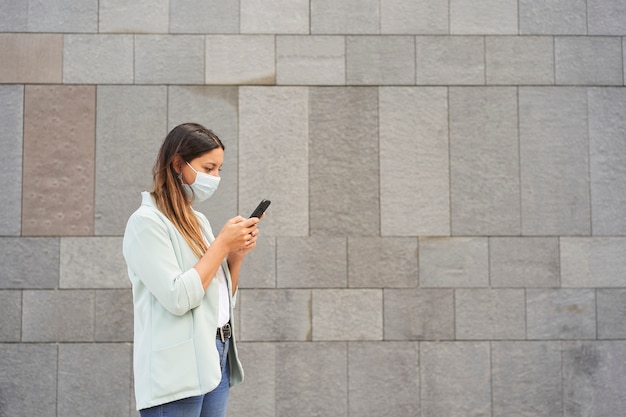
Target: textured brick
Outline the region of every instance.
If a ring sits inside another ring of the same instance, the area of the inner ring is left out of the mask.
[[[347,243],[345,238],[330,238],[320,237],[300,238],[280,237],[277,244],[277,281],[278,287],[286,288],[293,287],[316,288],[335,287],[347,287]]]
[[[139,84],[204,84],[204,37],[197,35],[135,35],[135,82]]]
[[[131,375],[131,356],[132,346],[128,344],[64,344],[59,347],[58,408],[58,414],[69,416],[113,415],[117,416],[128,415],[131,392],[130,385]]]
[[[465,417],[469,415],[480,416],[491,416],[491,392],[490,353],[489,344],[485,342],[445,342],[441,343],[429,342],[421,342],[420,347],[420,370],[421,374],[420,391],[421,409],[422,415],[427,416]]]
[[[309,174],[309,189],[310,231],[312,235],[337,236],[378,236],[380,231],[379,188],[378,93],[376,88],[351,87],[353,88],[314,88],[310,90],[309,115],[309,130],[311,134],[309,146],[310,169]]]
[[[626,217],[623,210],[626,205],[626,140],[626,121],[624,117],[626,113],[626,90],[622,88],[590,88],[588,92],[590,168],[591,184],[591,200],[592,230],[594,235],[626,235]]]
[[[19,342],[21,338],[22,292],[20,291],[16,291],[0,290],[0,342]]]
[[[518,9],[517,0],[450,0],[450,33],[455,35],[460,34],[517,34],[518,30]]]
[[[448,100],[446,88],[381,87],[379,91],[380,167],[380,176],[381,234],[385,236],[450,235],[449,161],[449,149],[447,123],[448,117]]]
[[[516,89],[509,87],[469,88],[450,88],[450,145],[451,197],[451,223],[453,235],[511,235],[520,233],[520,193],[517,100]]]
[[[245,383],[238,386],[230,391],[228,405],[228,416],[240,416],[273,417],[277,416],[276,409],[276,387],[277,381],[276,376],[278,365],[282,361],[277,356],[277,347],[275,343],[254,343],[238,342],[238,352],[245,369]]]
[[[570,35],[577,34],[586,35],[587,27],[586,0],[519,0],[519,16],[520,34]]]
[[[581,88],[519,88],[520,140],[522,219],[522,233],[526,235],[577,235],[590,233],[590,212],[588,138],[586,91]]]
[[[561,281],[563,287],[584,287],[591,288],[614,287],[626,287],[626,259],[623,254],[626,253],[626,238],[618,237],[614,238],[607,237],[603,238],[561,238],[560,243],[561,271]]]
[[[405,36],[348,36],[346,40],[346,48],[347,84],[356,85],[415,85],[415,43],[413,37]]]
[[[94,305],[95,295],[93,291],[79,290],[48,291],[24,290],[23,298],[22,340],[28,342],[85,342],[94,340]]]
[[[488,259],[488,240],[484,238],[460,238],[420,238],[419,243],[420,252],[419,257],[419,265],[420,287],[485,287],[489,286]]]
[[[260,233],[255,250],[247,255],[241,269],[239,283],[239,288],[272,288],[276,287],[277,268],[276,264],[277,254],[277,239],[273,237],[264,237],[263,224],[259,226]]]
[[[311,340],[312,324],[311,310],[312,296],[310,290],[249,290],[241,289],[238,300],[241,310],[241,340],[246,341],[302,341]]]
[[[623,64],[621,54],[622,45],[620,37],[556,37],[555,42],[555,55],[556,85],[623,85]]]
[[[121,251],[122,243],[122,237],[99,237],[95,238],[62,238],[60,252],[60,288],[130,288],[130,283],[126,269],[126,265]]]
[[[626,320],[623,318],[626,317],[626,289],[597,289],[597,305],[598,339],[626,339]]]
[[[379,22],[380,18],[379,3],[377,0],[310,0],[310,6],[311,34],[375,34],[379,33]]]
[[[492,342],[493,416],[514,416],[524,417],[547,416],[557,416],[562,415],[563,405],[562,395],[561,360],[561,347],[559,342]]]
[[[565,416],[588,416],[593,417],[622,415],[626,405],[626,398],[623,394],[623,388],[626,383],[626,342],[622,341],[589,342],[583,341],[576,341],[563,343],[563,399]]]
[[[349,380],[348,384],[349,404],[349,415],[354,415],[362,417],[377,417],[389,415],[391,404],[393,416],[414,416],[419,415],[419,371],[418,344],[413,342],[364,342],[360,343],[350,343],[348,347]],[[393,391],[388,388],[394,386]]]
[[[343,340],[383,340],[383,325],[382,321],[383,305],[382,290],[355,289],[333,290],[314,290],[312,302],[313,320],[313,340],[320,341]]]
[[[309,34],[309,0],[279,0],[271,2],[267,2],[262,0],[240,0],[240,19],[241,33],[264,34]]]
[[[45,344],[12,344],[0,344],[0,392],[2,392],[2,407],[0,411],[4,416],[29,416],[56,417],[57,385],[57,346]]]
[[[380,0],[380,29],[382,34],[447,34],[449,26],[449,9],[447,0]]]
[[[27,31],[28,25],[28,2],[21,0],[4,0],[0,5],[0,32],[23,32]]]
[[[78,35],[66,34],[64,38],[63,61],[63,83],[112,84],[131,84],[134,80],[134,37],[130,35]]]
[[[349,287],[376,288],[406,287],[413,288],[417,287],[418,281],[418,250],[416,238],[367,238],[354,237],[348,239],[348,281]]]
[[[596,335],[596,303],[594,291],[589,289],[563,289],[543,290],[527,289],[527,339],[594,339]]]
[[[95,230],[97,235],[123,235],[128,216],[139,207],[141,200],[140,192],[151,189],[152,178],[151,171],[159,148],[166,134],[166,88],[162,86],[98,86],[97,99],[96,155],[96,211]],[[132,143],[131,152],[127,146]]]
[[[587,18],[589,35],[613,35],[622,36],[626,35],[626,3],[620,0],[587,0],[588,12]]]
[[[446,289],[420,289],[416,290],[398,289],[384,289],[384,340],[449,340],[454,338],[454,294],[452,290]]]
[[[338,417],[348,417],[348,368],[346,343],[318,342],[320,343],[286,343],[277,345],[277,357],[281,360],[277,368],[276,401],[276,416],[297,416],[330,415]]]
[[[246,211],[242,214],[248,216],[262,198],[269,199],[273,201],[262,224],[262,233],[266,236],[307,236],[309,231],[308,140],[308,92],[307,88],[291,87],[263,88],[263,87],[240,88],[239,95],[239,208]]]
[[[54,288],[58,286],[59,278],[59,238],[16,238],[0,237],[0,274],[0,288],[31,288],[35,289]]]
[[[68,0],[28,0],[28,32],[67,32],[71,33],[92,32],[98,32],[98,0],[66,1]]]
[[[133,302],[131,289],[126,290],[96,290],[95,295],[95,341],[100,342],[133,342]]]
[[[240,6],[240,0],[234,0],[225,2],[220,0],[169,0],[170,9],[169,22],[171,33],[189,33],[210,34],[219,33],[223,34],[228,33],[239,33],[240,25],[240,18],[239,14]]]
[[[485,40],[481,37],[435,36],[416,36],[416,85],[485,85]]]
[[[21,214],[22,176],[23,136],[23,101],[24,87],[17,85],[0,85],[0,92],[0,133],[0,176],[4,179],[0,184],[0,195],[2,195],[2,203],[0,203],[0,236],[19,236],[21,232]]]
[[[460,289],[455,291],[455,314],[456,338],[464,340],[476,339],[481,340],[492,340],[525,339],[525,302],[523,289]]]
[[[276,83],[275,55],[275,40],[273,35],[232,35],[228,36],[218,35],[210,35],[206,37],[205,60],[205,84],[259,84],[263,85]]]
[[[22,34],[0,33],[0,54],[3,58],[0,62],[0,83],[62,83],[63,35],[57,34]]]
[[[486,78],[487,84],[530,84],[537,85],[554,83],[554,58],[553,37],[539,37],[529,36],[521,37],[505,36],[507,37],[486,37]]]
[[[346,55],[345,38],[340,36],[277,36],[276,41],[276,84],[325,85],[340,85],[345,84],[346,78]]]
[[[169,20],[169,0],[140,0],[129,2],[122,0],[99,0],[99,33],[111,32],[120,33],[167,33]]]
[[[490,281],[492,287],[515,287],[519,288],[530,287],[556,287],[560,286],[559,242],[557,238],[527,237],[523,238],[513,237],[493,237],[489,241]]]

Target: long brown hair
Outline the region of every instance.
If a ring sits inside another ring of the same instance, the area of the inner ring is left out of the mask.
[[[200,257],[207,251],[208,245],[203,237],[199,222],[191,208],[192,196],[188,195],[174,167],[174,158],[179,155],[183,161],[188,162],[216,148],[224,149],[224,145],[214,132],[197,123],[184,123],[173,128],[166,137],[159,151],[153,170],[153,190],[151,194],[155,201],[157,207],[175,226],[182,235],[195,254]]]

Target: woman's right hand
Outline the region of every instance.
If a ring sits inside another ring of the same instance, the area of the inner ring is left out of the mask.
[[[253,246],[256,244],[257,234],[256,229],[260,218],[254,218],[246,219],[241,216],[237,216],[227,221],[216,238],[216,240],[220,240],[221,244],[225,246],[229,252],[248,248]]]

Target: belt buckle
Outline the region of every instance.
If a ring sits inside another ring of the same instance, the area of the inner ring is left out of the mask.
[[[225,343],[225,339],[227,339],[231,337],[231,330],[230,323],[226,323],[223,327],[218,328],[219,333],[222,343]]]

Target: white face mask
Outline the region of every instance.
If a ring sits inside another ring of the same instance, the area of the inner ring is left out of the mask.
[[[183,183],[183,187],[192,195],[195,196],[195,201],[200,202],[204,201],[211,197],[218,187],[221,178],[219,177],[196,171],[187,161],[186,163],[196,174],[195,181],[191,185]]]

